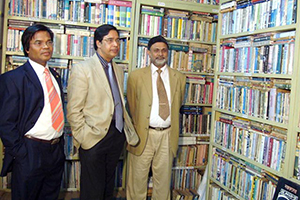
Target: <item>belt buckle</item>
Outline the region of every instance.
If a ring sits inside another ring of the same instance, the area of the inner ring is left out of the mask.
[[[60,140],[60,138],[56,138],[51,141],[51,145],[57,144]]]
[[[158,131],[163,131],[165,129],[161,127],[155,127],[155,130]]]

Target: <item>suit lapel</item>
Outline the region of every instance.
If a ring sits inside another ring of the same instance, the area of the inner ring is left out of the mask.
[[[169,73],[170,84],[171,100],[171,104],[173,103],[175,92],[176,94],[176,88],[178,80],[178,76],[177,78],[176,73],[174,73],[174,71],[169,68],[171,67],[168,67]]]
[[[113,98],[112,95],[110,88],[110,86],[104,70],[102,65],[97,55],[98,54],[94,54],[94,55],[91,60],[91,64],[90,64],[93,68],[94,73],[98,76],[101,83],[100,85],[102,85],[107,93],[111,98],[111,99]]]
[[[152,102],[152,76],[151,72],[152,74],[151,68],[152,67],[148,66],[144,69],[144,74],[143,72],[141,79],[144,81],[142,81],[145,87],[146,92],[147,91],[149,98]]]
[[[27,76],[29,81],[31,81],[36,88],[38,92],[42,95],[44,95],[43,93],[43,89],[38,77],[34,70],[30,64],[28,60],[24,65],[24,69],[26,73],[26,77]]]

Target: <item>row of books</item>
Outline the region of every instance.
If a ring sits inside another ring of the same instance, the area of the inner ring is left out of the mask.
[[[215,49],[212,45],[194,44],[190,44],[188,45],[171,43],[169,45],[168,61],[168,65],[172,68],[182,71],[200,72],[209,73],[213,72],[214,68],[215,58]],[[138,58],[137,67],[140,68],[150,65],[150,58],[147,52],[148,51],[147,46],[149,39],[147,38],[139,38],[139,43],[137,54],[138,52]]]
[[[40,19],[40,18],[58,20],[63,20],[72,22],[76,22],[98,24],[102,24],[107,23],[115,26],[126,27],[130,27],[131,23],[131,12],[132,2],[130,1],[109,0],[104,3],[100,1],[72,0],[16,0],[11,0],[9,6],[9,15],[14,16],[30,17]]]
[[[11,189],[11,175],[12,175],[10,171],[6,176],[2,177],[1,176],[2,189]]]
[[[185,105],[181,107],[180,112],[180,119],[182,122],[180,125],[180,133],[183,135],[187,134],[193,136],[199,136],[208,135],[210,134],[211,114],[211,107],[207,107],[190,105]]]
[[[189,2],[198,3],[206,4],[213,5],[218,5],[219,4],[219,0],[183,0]],[[184,1],[182,0],[180,0],[180,1]]]
[[[70,188],[79,190],[80,186],[80,162],[78,161],[67,161],[65,162],[63,178],[61,187],[64,188]],[[119,161],[116,168],[115,177],[115,187],[122,187],[123,175],[123,160],[119,160]]]
[[[209,197],[211,197],[211,199],[218,200],[238,200],[238,199],[234,197],[234,196],[227,192],[226,191],[215,184],[210,184],[209,187]]]
[[[69,188],[78,189],[79,191],[80,185],[80,167],[81,169],[80,162],[78,161],[66,161],[65,164],[64,169],[63,178],[61,186],[63,188]]]
[[[64,144],[65,151],[64,149],[66,159],[69,160],[78,160],[79,158],[79,150],[76,146],[75,144],[76,142],[73,137],[72,134],[71,127],[65,125],[64,130],[64,134],[65,146]]]
[[[172,200],[186,200],[184,199],[193,200],[198,200],[200,198],[199,195],[196,190],[186,189],[176,189],[172,191]]]
[[[53,46],[53,55],[68,55],[78,57],[88,57],[92,56],[95,52],[94,47],[94,39],[93,34],[94,30],[85,29],[79,28],[74,28],[68,27],[61,26],[57,27],[50,27],[54,33]],[[24,31],[27,27],[20,26],[11,26],[8,28],[7,51],[18,52],[22,52],[23,50],[21,43],[21,38]],[[129,56],[129,37],[125,37],[120,39],[120,49],[119,53],[116,57],[116,59],[123,60],[128,60]]]
[[[223,186],[228,188],[231,192],[244,199],[248,200],[252,199],[261,200],[268,200],[272,198],[274,194],[276,187],[277,182],[273,182],[274,177],[256,166],[252,165],[251,164],[235,158],[229,155],[227,155],[222,151],[218,149],[213,149],[212,165],[211,172],[211,176],[216,180]],[[271,178],[267,177],[271,176]]]
[[[202,166],[206,164],[207,163],[207,159],[208,145],[206,144],[199,144],[195,145],[180,145],[178,148],[178,150],[177,155],[174,161],[174,166],[179,167],[184,167],[188,166],[192,167],[197,166]]]
[[[235,152],[259,163],[269,167],[278,171],[280,171],[285,160],[286,144],[285,140],[286,136],[278,132],[276,127],[269,127],[263,131],[259,131],[258,129],[264,128],[268,127],[258,123],[252,122],[246,119],[231,116],[223,114],[221,114],[215,125],[215,133],[214,142],[229,150],[230,151]],[[288,131],[282,130],[286,133]]]
[[[180,127],[180,132],[181,134],[204,135],[209,135],[210,133],[211,118],[211,114],[201,114],[197,115],[193,114],[182,114],[181,117],[182,121],[182,125]]]
[[[298,146],[296,149],[295,157],[294,168],[293,177],[299,180],[300,180],[300,159],[299,161],[300,157],[300,150]],[[298,136],[299,138],[299,134],[298,132]]]
[[[264,79],[254,78],[250,82],[248,78],[244,78],[231,80],[222,78],[219,82],[217,94],[217,101],[216,105],[218,108],[251,116],[281,123],[287,124],[289,121],[290,97],[290,89],[282,88],[274,86],[270,86],[271,82]]]
[[[202,176],[197,169],[173,169],[172,172],[171,184],[171,188],[176,189],[197,189],[201,182],[202,178]]]
[[[265,1],[257,1],[254,3],[250,1],[235,1],[227,2],[221,5],[222,19],[222,28],[221,33],[222,35],[233,34],[242,32],[246,32],[273,27],[289,25],[296,23],[296,8],[297,0],[267,0]]]
[[[191,40],[195,40],[205,42],[216,42],[217,23],[212,16],[206,15],[189,14],[188,12],[184,11],[172,10],[170,9],[166,11],[162,8],[158,8],[147,6],[142,6],[141,11],[140,28],[139,33],[143,35],[147,35],[151,36],[156,35],[162,35],[168,38],[177,39]]]
[[[227,40],[223,41],[221,45],[220,54],[219,72],[229,72],[252,73],[280,74],[292,74],[293,70],[294,51],[295,43],[294,37],[295,31],[291,32],[284,32],[279,34],[283,37],[279,38],[274,34],[266,36],[262,35],[254,37],[250,36]]]
[[[187,76],[186,91],[184,101],[185,103],[202,104],[212,104],[213,88],[214,85],[213,80],[212,78],[199,77],[195,77]]]

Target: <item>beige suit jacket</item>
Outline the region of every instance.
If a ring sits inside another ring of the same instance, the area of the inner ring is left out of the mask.
[[[139,145],[133,147],[129,145],[127,147],[128,151],[136,155],[140,155],[143,153],[148,136],[150,115],[152,104],[152,85],[151,68],[150,66],[131,72],[128,79],[127,86],[127,98],[130,112],[136,132],[137,132],[140,139]],[[186,81],[186,76],[176,70],[172,69],[168,66],[170,82],[171,98],[171,125],[170,146],[174,157],[177,151],[178,146],[179,130],[179,117],[180,108],[183,102],[184,98]]]
[[[89,149],[105,137],[109,128],[113,116],[114,108],[114,102],[109,83],[102,65],[96,53],[90,58],[73,66],[71,70],[71,74],[68,83],[68,90],[67,119],[71,126],[73,136],[83,149]],[[115,73],[119,88],[124,110],[125,111],[123,94],[124,74],[123,69],[114,63],[112,65]]]

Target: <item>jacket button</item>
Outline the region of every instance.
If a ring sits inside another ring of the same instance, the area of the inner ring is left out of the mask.
[[[149,115],[147,118],[148,119],[150,119]]]
[[[106,131],[109,129],[105,128],[105,132]]]

